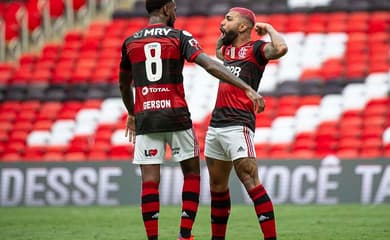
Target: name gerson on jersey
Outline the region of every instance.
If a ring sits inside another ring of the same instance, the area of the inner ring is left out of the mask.
[[[142,134],[158,132],[176,131],[188,129],[192,127],[192,123],[185,97],[183,85],[183,77],[182,72],[185,60],[191,62],[203,51],[197,40],[193,38],[191,34],[185,31],[176,29],[160,24],[156,24],[147,26],[125,40],[122,47],[122,57],[120,65],[121,71],[130,71],[135,89],[135,103],[134,110],[136,126],[136,134]]]
[[[245,125],[254,131],[256,117],[255,115],[252,101],[247,97],[244,91],[230,84],[220,81],[219,85],[217,98],[215,107],[212,114],[212,118],[210,124],[213,127],[224,127],[238,125]],[[259,40],[255,41],[251,41],[240,47],[225,46],[221,49],[224,57],[224,65],[235,75],[243,80],[254,89],[257,90],[259,86],[265,67],[268,61],[264,56],[263,49],[266,44],[266,42]]]

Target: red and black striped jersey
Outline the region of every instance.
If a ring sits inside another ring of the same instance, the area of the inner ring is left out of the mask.
[[[134,109],[136,129],[136,134],[141,134],[184,130],[193,127],[185,97],[182,72],[185,60],[191,62],[203,51],[198,42],[189,32],[172,28],[162,24],[155,24],[148,26],[137,32],[125,40],[122,47],[122,57],[120,65],[121,71],[130,71],[135,89],[135,104]]]
[[[215,107],[213,111],[210,126],[215,127],[222,127],[238,125],[245,125],[254,131],[256,117],[254,110],[253,102],[247,97],[244,91],[233,85],[220,81],[219,85],[217,98]],[[266,44],[267,43],[261,40],[251,41],[239,47],[227,46],[223,46],[222,51],[224,59],[224,65],[231,70],[231,72],[244,81],[254,89],[257,90],[259,86],[265,67],[268,61],[264,56],[263,49]]]

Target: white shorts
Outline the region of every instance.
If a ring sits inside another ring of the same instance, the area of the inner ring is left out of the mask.
[[[230,127],[217,128],[209,127],[206,135],[205,148],[205,156],[211,158],[219,160],[231,161],[246,157],[256,158],[254,143],[253,145],[254,134],[253,131],[249,128],[245,126],[228,126]]]
[[[195,133],[192,129],[182,130],[184,131],[169,132],[155,133],[140,135],[136,135],[134,159],[133,162],[135,164],[162,164],[164,161],[165,152],[165,148],[167,144],[170,146],[172,153],[172,161],[179,162],[194,157],[199,156],[199,147]]]

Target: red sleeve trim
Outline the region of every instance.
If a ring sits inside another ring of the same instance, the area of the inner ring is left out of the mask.
[[[200,54],[203,53],[203,50],[199,49],[201,50],[196,51],[191,57],[188,61],[189,62],[193,62],[196,57]]]

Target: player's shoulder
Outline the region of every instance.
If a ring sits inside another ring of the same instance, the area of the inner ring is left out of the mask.
[[[255,40],[251,41],[252,46],[256,49],[257,48],[261,47],[268,42],[261,39],[257,39],[259,40]]]
[[[185,36],[189,37],[193,37],[193,34],[190,32],[184,29],[180,29],[182,30],[179,30],[181,34],[183,34]]]

